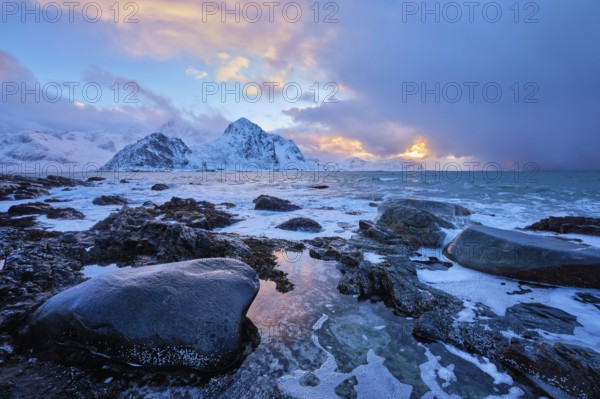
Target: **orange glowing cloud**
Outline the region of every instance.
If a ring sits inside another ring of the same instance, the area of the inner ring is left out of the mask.
[[[344,157],[356,157],[370,159],[377,158],[374,154],[369,153],[364,147],[362,142],[360,140],[350,139],[339,135],[331,137],[315,136],[310,139],[309,143],[307,143],[309,148],[316,151]]]
[[[403,153],[398,154],[394,157],[408,158],[413,159],[422,159],[426,157],[430,152],[428,146],[428,144],[426,140],[422,138],[419,138],[414,141],[410,147],[406,149]]]

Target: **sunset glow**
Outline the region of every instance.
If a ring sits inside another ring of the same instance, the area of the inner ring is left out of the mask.
[[[342,136],[336,136],[334,137],[326,137],[318,138],[318,146],[319,150],[334,154],[345,155],[351,157],[356,157],[368,159],[376,157],[364,149],[363,143],[359,140],[349,139]]]
[[[423,159],[429,154],[429,150],[427,146],[427,141],[423,139],[416,139],[410,147],[406,149],[406,151],[402,153],[397,155],[397,157],[417,159]]]
[[[1,29],[10,34],[0,35],[0,78],[11,87],[4,88],[0,124],[9,133],[33,130],[82,131],[97,130],[118,136],[127,131],[130,143],[175,121],[181,128],[171,133],[196,145],[215,139],[229,122],[246,116],[268,131],[292,138],[311,160],[336,161],[357,156],[369,161],[393,158],[429,161],[453,158],[509,164],[535,162],[546,168],[600,168],[595,149],[600,145],[595,120],[598,103],[594,90],[583,90],[600,68],[600,58],[591,52],[593,36],[579,33],[597,28],[595,22],[581,19],[581,15],[595,15],[579,5],[565,11],[549,5],[543,11],[548,23],[534,23],[543,10],[502,7],[498,23],[491,23],[478,11],[463,8],[455,21],[447,21],[444,6],[438,15],[424,13],[426,3],[388,2],[376,4],[355,1],[341,2],[242,2],[231,0],[208,2],[152,0],[118,3],[102,0],[69,8],[51,0],[8,2]],[[561,19],[577,21],[577,28],[560,33],[550,22]],[[62,99],[44,95],[43,87],[62,88]],[[555,74],[534,76],[549,64],[554,65]],[[500,66],[497,59],[524,62]],[[576,138],[563,134],[567,130],[579,133]],[[30,94],[37,83],[42,93]],[[468,41],[470,46],[456,45]]]

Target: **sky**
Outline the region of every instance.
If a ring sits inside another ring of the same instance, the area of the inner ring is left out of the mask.
[[[543,169],[600,169],[600,45],[599,2],[594,0],[486,1],[481,2],[364,0],[255,2],[174,0],[53,2],[45,1],[0,3],[0,135],[32,130],[75,131],[98,131],[135,137],[152,133],[171,120],[171,134],[182,136],[189,145],[216,139],[232,121],[244,116],[269,131],[294,139],[307,158],[331,161],[354,157],[375,161],[394,157],[427,163],[474,162],[524,166],[533,162]]]

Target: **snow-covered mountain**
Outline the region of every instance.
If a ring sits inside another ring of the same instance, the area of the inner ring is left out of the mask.
[[[184,169],[188,167],[191,151],[181,139],[168,137],[161,133],[154,133],[133,144],[127,146],[117,153],[109,162],[104,165],[103,169],[108,170],[135,170],[139,171],[170,170]]]
[[[212,142],[199,146],[194,147],[192,153],[192,163],[195,168],[233,169],[241,167],[246,167],[262,169],[279,169],[288,166],[292,167],[296,164],[304,167],[305,160],[303,155],[294,142],[275,134],[266,133],[262,128],[245,118],[241,118],[228,126],[223,135]]]
[[[12,166],[8,169],[21,168],[32,173],[37,167],[41,170],[52,167],[56,168],[76,164],[78,166],[69,166],[76,170],[80,170],[97,167],[104,164],[113,157],[117,149],[139,138],[134,134],[99,132],[34,131],[30,132],[15,133],[3,132],[0,136],[0,163]]]
[[[110,161],[103,168],[107,170],[169,170],[180,169],[203,170],[226,169],[230,170],[242,168],[261,169],[280,169],[288,167],[302,168],[306,166],[306,162],[301,152],[293,141],[284,138],[278,135],[267,133],[261,128],[244,117],[229,125],[222,136],[209,143],[188,148],[182,140],[168,137],[161,133],[155,133],[123,149]]]

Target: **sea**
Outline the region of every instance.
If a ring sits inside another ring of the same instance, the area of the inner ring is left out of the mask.
[[[274,282],[264,281],[247,315],[260,330],[261,343],[239,368],[229,374],[212,378],[205,386],[136,387],[122,394],[121,398],[334,398],[346,395],[361,398],[541,398],[532,382],[514,379],[509,373],[485,358],[478,357],[443,343],[425,344],[417,342],[411,335],[414,320],[396,315],[384,305],[340,294],[335,287],[341,275],[334,262],[311,259],[307,252],[276,252],[279,269],[287,272],[296,289],[285,294],[276,291]],[[323,169],[307,172],[290,171],[136,172],[87,172],[76,178],[99,176],[107,179],[87,187],[58,188],[39,200],[53,198],[70,201],[52,204],[56,207],[74,207],[87,215],[83,221],[64,221],[39,218],[40,223],[49,230],[72,231],[88,229],[119,208],[94,206],[91,200],[102,195],[118,195],[128,198],[134,207],[149,201],[160,205],[175,196],[235,205],[229,212],[237,214],[243,221],[216,231],[299,241],[319,237],[337,236],[348,239],[357,233],[359,220],[376,220],[378,203],[391,198],[413,198],[444,201],[462,205],[472,211],[472,221],[503,229],[520,229],[549,216],[577,216],[600,217],[600,172],[531,171],[519,172],[478,171],[464,172],[345,172]],[[580,325],[573,334],[544,334],[549,341],[583,345],[600,353],[600,310],[591,304],[580,303],[574,299],[576,293],[587,292],[600,298],[600,290],[561,287],[551,288],[528,287],[527,295],[508,295],[525,287],[517,282],[467,269],[456,264],[444,271],[419,270],[419,280],[458,297],[465,303],[461,321],[476,322],[473,310],[478,303],[485,304],[499,316],[516,303],[541,303],[561,309],[576,316]],[[289,200],[303,208],[286,214],[254,210],[253,199],[264,194]],[[313,218],[324,227],[321,233],[290,232],[274,228],[280,223],[298,216]],[[113,270],[116,266],[90,265],[83,270],[91,277]],[[592,246],[600,247],[600,237],[565,235]],[[423,257],[434,256],[447,262],[440,249],[424,249],[420,252]],[[31,201],[0,201],[0,211],[4,212],[12,205]],[[365,253],[365,258],[374,264],[385,259],[376,253]],[[460,229],[447,229],[445,243],[451,242]],[[169,190],[152,192],[151,187],[157,183],[168,184]],[[552,397],[568,397],[549,388]]]

